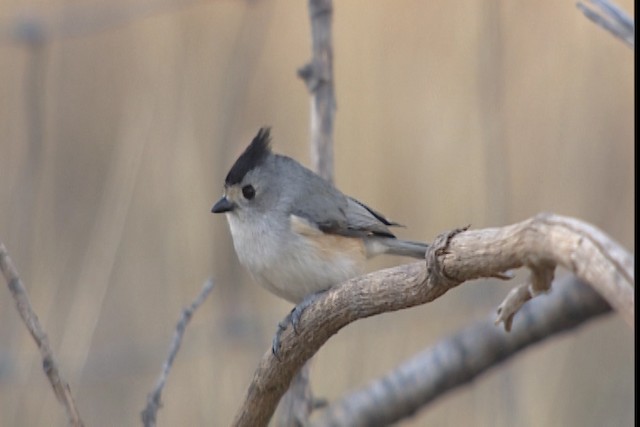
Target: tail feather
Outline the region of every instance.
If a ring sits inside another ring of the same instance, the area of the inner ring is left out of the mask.
[[[395,238],[380,238],[372,245],[367,245],[370,250],[369,252],[371,256],[384,253],[401,256],[406,256],[424,260],[426,251],[429,245],[425,243],[402,240]]]

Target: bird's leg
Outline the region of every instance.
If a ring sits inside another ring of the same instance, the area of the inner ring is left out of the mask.
[[[302,301],[294,307],[291,311],[283,320],[278,323],[277,330],[272,342],[272,352],[277,359],[278,357],[278,352],[280,348],[280,338],[282,333],[286,330],[289,325],[292,325],[295,333],[298,334],[298,326],[302,315],[305,309],[315,302],[325,291],[321,291],[319,292],[310,294],[304,297]]]

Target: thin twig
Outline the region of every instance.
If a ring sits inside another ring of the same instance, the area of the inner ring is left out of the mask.
[[[596,5],[601,10],[592,9],[586,6],[585,2],[579,1],[576,5],[583,13],[590,20],[626,43],[629,47],[634,47],[635,41],[635,25],[633,20],[620,8],[613,3],[607,0],[590,0],[590,2]]]
[[[315,171],[329,182],[333,182],[333,133],[336,105],[333,74],[333,53],[331,32],[333,7],[332,0],[308,0],[309,14],[311,20],[312,44],[312,58],[310,62],[298,70],[298,74],[304,81],[312,97],[310,122],[311,126],[311,139],[312,161]]]
[[[183,309],[181,316],[176,326],[176,329],[170,347],[168,356],[163,365],[163,368],[154,388],[147,398],[147,404],[145,408],[141,413],[143,423],[145,427],[152,427],[156,425],[156,419],[158,411],[162,405],[161,400],[161,395],[173,363],[180,348],[183,336],[187,326],[195,311],[205,300],[213,288],[214,284],[213,279],[209,278],[205,283],[200,293],[188,308]]]
[[[43,363],[43,368],[55,393],[57,400],[64,406],[68,419],[69,425],[76,427],[80,427],[84,425],[77,409],[68,384],[60,375],[58,366],[48,340],[47,335],[41,326],[37,315],[32,308],[27,291],[20,278],[19,274],[10,257],[3,243],[0,241],[0,268],[16,304],[19,314],[24,322],[36,343],[40,351]]]
[[[308,7],[311,24],[312,52],[311,62],[297,70],[299,77],[303,79],[311,95],[310,131],[311,129],[310,142],[313,166],[315,171],[327,181],[333,183],[334,178],[333,143],[333,126],[336,106],[333,73],[332,18],[333,9],[332,0],[308,0]],[[297,373],[282,400],[279,412],[278,427],[294,427],[306,424],[309,417],[316,404],[312,391],[309,377],[310,373],[310,360]]]
[[[277,424],[278,427],[298,427],[307,425],[309,417],[313,410],[326,404],[325,400],[315,398],[312,392],[310,380],[310,373],[312,358],[302,366],[302,367],[294,377],[287,391],[282,398],[278,407]]]

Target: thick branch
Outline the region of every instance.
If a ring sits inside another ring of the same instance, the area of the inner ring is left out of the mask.
[[[525,265],[533,271],[549,269],[551,265],[561,264],[588,283],[632,325],[634,317],[633,292],[634,277],[632,256],[594,227],[574,219],[546,214],[506,227],[462,232],[458,230],[439,237],[427,253],[427,265],[418,262],[380,271],[350,280],[332,289],[306,310],[299,325],[297,335],[290,328],[282,334],[279,361],[269,351],[264,355],[256,371],[245,400],[234,421],[234,426],[262,426],[267,424],[282,394],[286,391],[293,376],[300,368],[329,338],[343,327],[358,319],[414,306],[430,302],[464,281],[484,277],[504,277],[504,272]],[[532,295],[539,292],[540,283],[530,287]],[[544,274],[533,276],[550,277]]]
[[[83,424],[76,406],[68,384],[60,375],[57,363],[45,332],[42,328],[38,318],[31,305],[27,291],[20,278],[18,272],[9,256],[4,244],[0,241],[0,268],[15,301],[19,314],[24,322],[36,343],[40,351],[43,363],[43,368],[52,387],[57,399],[64,407],[68,418],[69,425],[76,427],[81,427]]]
[[[623,318],[633,329],[634,321],[634,259],[627,251],[597,228],[576,219],[550,214],[541,214],[533,218],[507,227],[465,232],[452,239],[445,254],[438,259],[444,273],[451,280],[458,283],[480,277],[487,277],[513,268],[528,267],[531,271],[531,281],[526,285],[531,297],[547,290],[553,275],[553,269],[557,264],[562,266],[592,286]]]
[[[571,275],[555,283],[555,290],[547,298],[534,300],[522,310],[510,334],[495,327],[491,319],[476,323],[445,339],[407,361],[393,371],[335,402],[317,415],[311,426],[385,426],[414,415],[420,409],[452,389],[463,385],[527,347],[558,333],[566,332],[588,320],[611,311],[610,306],[591,288]]]

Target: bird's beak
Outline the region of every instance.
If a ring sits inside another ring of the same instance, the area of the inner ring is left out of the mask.
[[[215,203],[211,210],[212,213],[223,213],[232,211],[235,207],[234,203],[228,200],[226,196],[223,196],[222,198]]]

